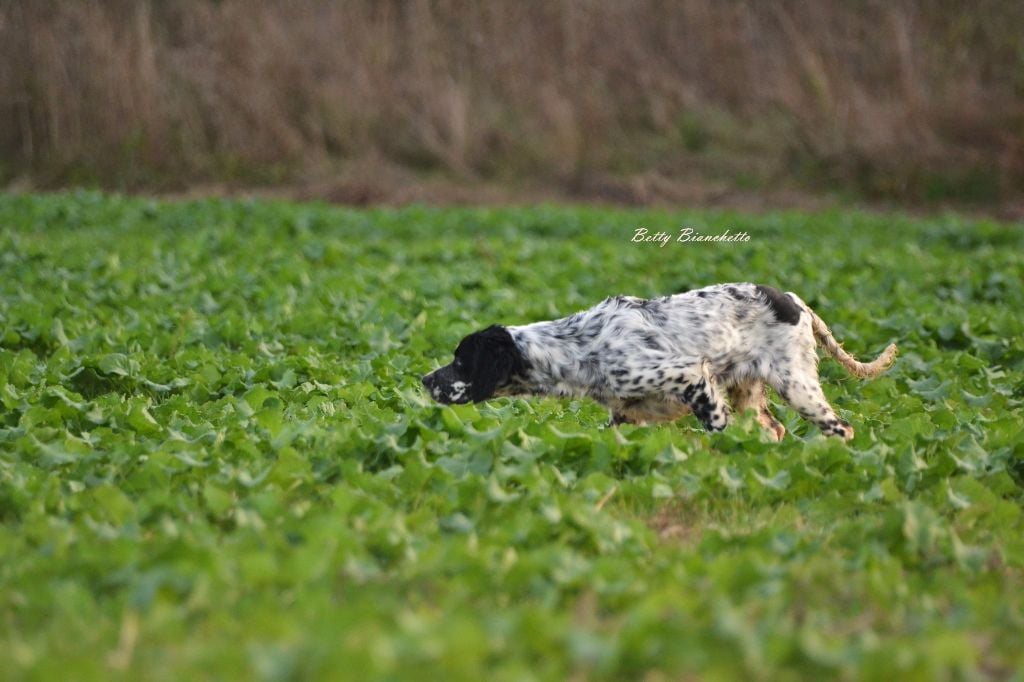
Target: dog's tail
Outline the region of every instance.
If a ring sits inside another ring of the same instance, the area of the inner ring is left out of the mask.
[[[861,362],[845,351],[824,322],[814,311],[806,307],[811,316],[813,334],[820,345],[834,358],[853,375],[860,378],[872,378],[884,373],[893,363],[897,353],[897,348],[895,344],[891,344],[873,361],[866,363]]]

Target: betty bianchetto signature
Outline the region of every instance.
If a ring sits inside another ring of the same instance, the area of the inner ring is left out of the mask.
[[[745,232],[733,233],[729,230],[716,234],[702,234],[689,227],[683,227],[675,234],[663,231],[651,232],[646,228],[636,228],[630,241],[634,243],[655,245],[663,247],[670,243],[723,243],[750,242],[750,235]]]

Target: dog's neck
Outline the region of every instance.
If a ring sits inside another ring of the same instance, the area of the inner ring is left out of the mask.
[[[566,323],[567,317],[559,320],[538,322],[526,325],[507,328],[523,357],[526,375],[521,383],[522,393],[582,397],[589,394],[586,368],[580,366],[583,355],[579,352],[580,330]]]

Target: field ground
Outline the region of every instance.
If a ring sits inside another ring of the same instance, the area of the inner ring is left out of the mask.
[[[634,212],[576,208],[347,210],[315,205],[215,200],[169,203],[85,194],[0,197],[0,656],[7,679],[690,679],[923,679],[1020,678],[1024,663],[1024,490],[1024,316],[1024,231],[1021,226],[950,217],[922,219],[843,212],[770,214]],[[800,292],[855,354],[869,358],[895,340],[902,353],[891,373],[870,382],[855,381],[829,360],[821,364],[828,397],[858,429],[852,444],[826,439],[777,402],[775,408],[790,434],[782,444],[765,443],[749,414],[723,434],[707,436],[689,418],[668,426],[605,428],[606,414],[589,401],[507,400],[443,409],[424,398],[417,377],[446,359],[461,335],[491,322],[526,322],[572,312],[611,294],[657,295],[729,280],[750,280]],[[747,231],[748,244],[630,244],[635,227],[674,232],[683,224],[702,232]]]

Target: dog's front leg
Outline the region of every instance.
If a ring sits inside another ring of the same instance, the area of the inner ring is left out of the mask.
[[[688,368],[677,373],[667,385],[671,396],[689,408],[702,424],[706,431],[717,432],[724,430],[729,423],[730,409],[723,396],[703,364],[699,367]]]

